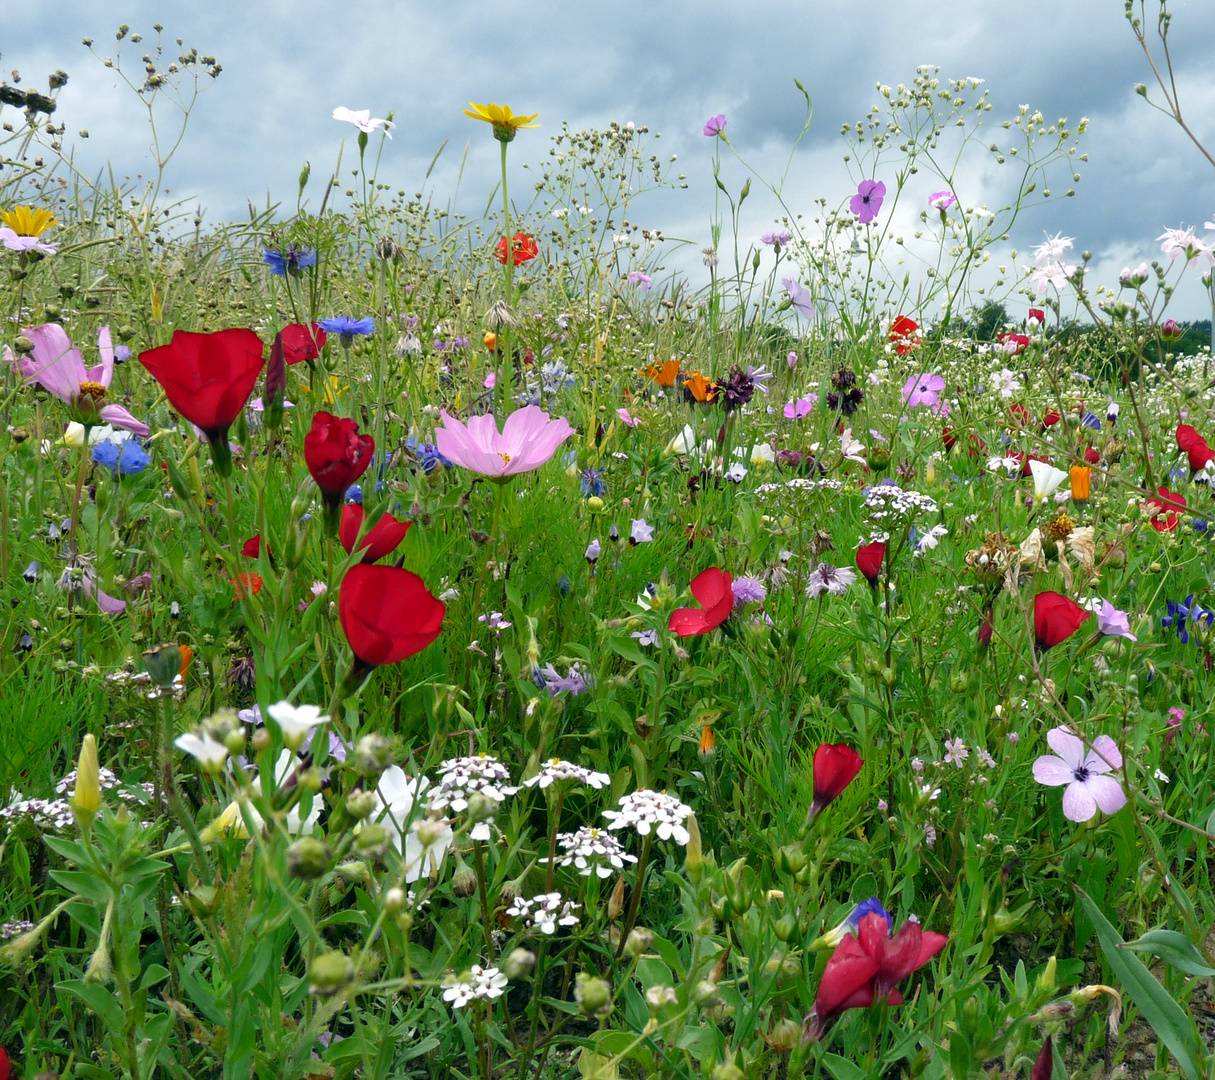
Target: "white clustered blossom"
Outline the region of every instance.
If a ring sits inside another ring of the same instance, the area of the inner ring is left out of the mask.
[[[881,520],[892,514],[913,515],[919,512],[937,512],[938,506],[931,497],[915,491],[905,490],[891,483],[883,483],[869,487],[866,492],[864,504],[869,517],[876,520]]]
[[[825,479],[794,478],[782,483],[765,483],[755,488],[755,494],[762,495],[779,492],[783,490],[802,491],[814,491],[818,490],[837,491],[842,488],[842,482],[832,479]]]
[[[594,771],[558,758],[552,758],[545,762],[536,775],[523,781],[524,785],[530,787],[537,785],[544,789],[554,783],[569,781],[587,785],[596,791],[610,784],[610,777],[605,773]]]
[[[450,759],[440,765],[441,780],[428,803],[428,810],[450,809],[458,813],[467,809],[470,797],[476,793],[500,803],[518,791],[518,787],[505,784],[510,778],[508,769],[493,756],[480,754],[476,756]],[[490,840],[489,822],[481,821],[475,824],[469,836],[475,840]]]
[[[550,936],[555,934],[558,926],[576,926],[580,919],[575,913],[582,906],[568,901],[563,901],[560,893],[553,892],[539,895],[529,899],[518,897],[506,912],[508,916],[525,919],[528,926],[537,929],[542,933]]]
[[[444,990],[443,999],[451,1004],[453,1008],[458,1009],[477,999],[493,1000],[502,995],[508,982],[507,976],[503,974],[495,967],[483,968],[479,965],[473,965],[469,972],[470,980],[455,983]]]
[[[693,813],[691,808],[677,799],[662,792],[642,789],[623,796],[619,802],[620,810],[602,812],[611,823],[608,828],[614,830],[633,826],[640,836],[646,836],[653,830],[660,840],[674,839],[679,845],[687,845],[690,836],[682,822]]]
[[[573,833],[557,835],[557,843],[564,853],[551,859],[560,867],[575,866],[581,876],[589,877],[593,871],[602,879],[610,877],[614,869],[623,869],[625,862],[637,863],[637,858],[627,853],[616,839],[604,830],[591,826],[585,826]],[[548,863],[550,859],[541,859],[541,863]]]

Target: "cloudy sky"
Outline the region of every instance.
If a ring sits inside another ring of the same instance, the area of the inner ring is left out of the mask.
[[[393,186],[417,191],[436,148],[451,140],[425,188],[446,204],[466,142],[470,147],[458,203],[467,213],[479,211],[497,173],[496,143],[461,111],[470,100],[508,102],[518,111],[539,112],[542,130],[521,134],[511,160],[539,162],[563,119],[575,129],[631,120],[662,133],[661,147],[687,176],[689,188],[636,209],[641,223],[705,243],[712,204],[711,145],[699,132],[708,115],[725,112],[733,144],[762,174],[775,179],[801,126],[803,103],[792,82],[798,77],[814,99],[814,124],[793,162],[786,191],[791,205],[811,215],[816,197],[840,206],[854,186],[842,162],[841,123],[861,119],[875,99],[875,83],[911,82],[917,64],[939,64],[942,76],[983,77],[998,119],[1026,102],[1049,118],[1088,116],[1091,127],[1079,150],[1090,155],[1075,197],[1026,213],[1013,240],[1023,250],[1060,230],[1094,253],[1091,275],[1112,282],[1121,268],[1157,256],[1162,228],[1215,220],[1215,171],[1176,127],[1133,93],[1151,74],[1123,18],[1123,0],[1069,0],[1044,10],[1003,0],[735,0],[618,0],[613,4],[546,0],[466,0],[457,4],[378,0],[342,4],[317,0],[214,0],[186,5],[144,0],[60,0],[18,6],[6,13],[3,69],[19,68],[25,86],[43,86],[46,73],[61,66],[71,75],[56,118],[92,134],[78,149],[86,169],[112,161],[120,175],[148,169],[148,132],[139,102],[80,43],[88,34],[102,56],[115,50],[114,29],[124,21],[151,40],[153,22],[162,21],[166,34],[221,60],[224,74],[203,94],[167,181],[175,194],[198,196],[210,221],[247,215],[247,202],[294,201],[296,176],[307,159],[317,179],[331,169],[340,140],[354,130],[330,118],[335,105],[395,114],[398,126],[384,156],[380,175]],[[1215,2],[1172,0],[1174,57],[1183,106],[1194,132],[1215,147]],[[965,172],[962,202],[998,204],[999,183],[987,165]],[[1211,306],[1192,271],[1175,304],[1177,315],[1205,319]],[[756,197],[745,226],[757,235],[770,224],[772,207]],[[723,176],[735,190],[748,173],[733,164]],[[138,69],[139,48],[124,44],[124,58]]]

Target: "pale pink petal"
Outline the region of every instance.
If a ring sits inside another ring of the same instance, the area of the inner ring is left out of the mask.
[[[149,426],[139,421],[122,406],[115,404],[109,404],[102,407],[98,413],[100,419],[114,427],[129,431],[140,437],[146,438],[150,433]]]
[[[1036,759],[1033,765],[1033,775],[1038,782],[1047,786],[1061,786],[1075,781],[1075,770],[1060,758],[1053,755],[1045,755]]]
[[[87,370],[88,378],[108,388],[112,379],[115,356],[109,327],[105,326],[100,329],[98,336],[98,345],[102,363]]]
[[[62,327],[56,324],[48,324],[25,330],[25,334],[34,344],[33,363],[22,371],[28,381],[37,381],[49,392],[61,400],[70,403],[78,396],[81,382],[86,380],[87,372],[81,354],[72,347],[70,340]]]
[[[471,417],[468,427],[443,412],[444,425],[436,429],[436,444],[440,453],[454,463],[482,475],[493,476],[502,475],[505,464],[500,456],[474,438],[469,429],[475,421],[488,420],[488,425],[496,438],[496,428],[492,417]],[[483,435],[486,424],[480,423],[475,426]]]
[[[1113,814],[1126,805],[1127,799],[1119,783],[1114,777],[1106,775],[1091,775],[1083,784],[1085,790],[1092,798],[1100,809],[1107,814]]]
[[[536,405],[528,405],[513,412],[506,420],[503,426],[502,437],[506,451],[511,453],[520,450],[545,428],[549,421],[549,415]]]
[[[1064,728],[1053,728],[1047,735],[1047,742],[1050,747],[1061,759],[1075,770],[1080,768],[1084,760],[1086,749],[1082,740]]]
[[[108,615],[119,614],[125,611],[127,605],[125,601],[119,600],[108,595],[97,586],[91,573],[87,572],[83,576],[81,587],[86,596],[95,597],[102,613]]]
[[[519,460],[512,459],[506,471],[508,475],[533,470],[546,463],[553,455],[559,445],[573,433],[573,429],[563,417],[553,421],[547,421],[543,430],[533,435],[531,441],[523,447]]]
[[[1108,735],[1102,735],[1093,740],[1092,749],[1085,758],[1084,765],[1089,771],[1099,774],[1107,773],[1122,766],[1122,756],[1115,742]]]
[[[470,416],[466,426],[469,439],[473,446],[487,453],[510,452],[509,447],[505,440],[499,435],[495,418],[490,414]]]
[[[1062,802],[1063,813],[1069,820],[1077,822],[1087,821],[1093,817],[1096,811],[1096,802],[1083,783],[1079,782],[1074,782],[1067,787]]]

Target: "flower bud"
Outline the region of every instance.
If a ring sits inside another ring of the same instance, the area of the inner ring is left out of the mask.
[[[83,739],[81,752],[78,760],[76,786],[71,802],[73,813],[79,826],[83,829],[91,824],[101,806],[98,754],[95,736],[87,733]]]
[[[402,911],[406,903],[407,899],[405,891],[399,887],[392,887],[384,893],[383,906],[387,915],[394,917]]]
[[[575,982],[574,997],[583,1015],[600,1017],[605,1016],[611,1011],[611,987],[603,978],[583,972],[578,972]]]
[[[514,980],[526,976],[534,968],[536,961],[535,954],[523,948],[516,948],[503,959],[501,969],[508,979]]]
[[[797,928],[797,921],[795,916],[792,912],[788,912],[774,923],[773,929],[778,939],[782,942],[788,942]]]
[[[467,816],[469,823],[478,823],[493,820],[497,813],[499,803],[494,799],[479,792],[473,794],[468,801]]]
[[[374,792],[355,789],[346,796],[346,810],[353,818],[360,821],[366,818],[374,811],[376,800]]]
[[[702,842],[697,820],[695,814],[690,814],[683,824],[690,837],[685,848],[685,865],[689,878],[693,885],[698,885],[703,875],[703,857]]]
[[[653,944],[654,935],[650,930],[635,926],[629,933],[624,946],[624,951],[634,958],[638,957],[649,950]]]
[[[378,859],[386,853],[391,843],[391,838],[384,826],[374,822],[365,822],[359,828],[355,838],[355,849],[359,855],[372,859]]]
[[[224,740],[224,744],[229,753],[234,756],[242,754],[246,748],[246,739],[243,732],[234,730],[227,735]]]
[[[306,881],[314,880],[324,874],[329,860],[329,854],[324,844],[314,837],[306,836],[295,841],[286,850],[286,862],[288,873],[291,877]]]
[[[602,498],[598,496],[590,496],[586,502],[587,508],[593,513],[601,512],[604,507],[604,502]]]
[[[769,1045],[781,1053],[789,1053],[799,1044],[801,1032],[800,1025],[795,1021],[786,1017],[775,1024],[765,1038]]]
[[[622,874],[618,879],[610,895],[608,905],[608,921],[613,921],[620,916],[624,908],[625,880]]]
[[[1052,955],[1047,962],[1037,980],[1034,992],[1049,995],[1055,991],[1057,983],[1057,958]]]
[[[426,817],[422,819],[415,824],[412,830],[414,835],[425,850],[430,848],[441,842],[446,836],[448,832],[446,822],[440,819]]]
[[[732,1062],[724,1062],[713,1069],[711,1075],[711,1080],[746,1080],[746,1074],[736,1065]]]
[[[255,753],[259,754],[269,749],[272,741],[272,737],[268,729],[263,727],[256,730],[253,735],[251,741],[252,747]]]
[[[807,864],[807,858],[805,852],[799,847],[791,844],[782,846],[777,853],[777,864],[781,871],[795,877],[803,871]]]
[[[354,768],[359,775],[367,777],[378,776],[393,763],[392,745],[389,740],[377,734],[368,734],[359,739],[352,754]]]
[[[457,855],[457,867],[452,876],[452,890],[458,896],[464,897],[472,895],[477,887],[477,880],[474,871]]]
[[[155,685],[163,689],[171,688],[180,671],[182,660],[180,647],[172,642],[157,646],[143,653],[142,657],[146,671]]]
[[[311,993],[321,995],[330,995],[339,991],[354,979],[354,965],[350,958],[338,951],[329,951],[315,956],[308,966],[308,975]]]
[[[693,1000],[699,1006],[707,1008],[721,1003],[721,999],[718,993],[716,984],[707,978],[698,982],[693,993]]]

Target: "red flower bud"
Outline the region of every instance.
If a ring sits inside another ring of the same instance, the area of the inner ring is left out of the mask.
[[[813,762],[813,800],[810,812],[811,817],[815,816],[841,794],[858,774],[864,762],[857,752],[845,744],[822,744],[815,751]]]
[[[732,611],[734,602],[731,574],[714,567],[701,572],[689,585],[694,597],[701,603],[701,608],[678,608],[670,614],[668,629],[682,636],[693,636],[706,634],[721,625]]]
[[[1051,1037],[1048,1035],[1031,1070],[1031,1080],[1051,1080],[1053,1065],[1053,1050]]]
[[[1042,423],[1044,427],[1051,427],[1057,425],[1060,421],[1061,417],[1059,412],[1054,409],[1048,409],[1044,415]]]
[[[1064,595],[1051,591],[1035,594],[1034,601],[1034,626],[1036,647],[1040,651],[1044,651],[1066,640],[1076,632],[1084,621],[1091,618],[1092,614]]]
[[[430,593],[418,575],[400,568],[362,563],[350,568],[342,581],[339,594],[339,618],[348,642],[356,658],[368,667],[395,663],[422,651],[439,636],[446,606]]]
[[[11,1073],[11,1067],[8,1055],[4,1048],[0,1046],[0,1080],[9,1080]]]
[[[319,410],[313,417],[312,425],[304,440],[305,460],[310,473],[320,489],[327,507],[335,511],[345,491],[366,471],[371,462],[374,450],[374,439],[368,435],[359,435],[356,421],[337,417]]]
[[[1096,465],[1101,461],[1100,454],[1096,449],[1090,446],[1085,451],[1084,456],[1086,461],[1091,464]]]
[[[370,529],[358,544],[359,548],[364,551],[362,562],[373,563],[393,552],[399,545],[412,524],[411,520],[401,521],[386,512],[374,527]],[[352,552],[365,516],[363,507],[355,504],[349,504],[343,507],[338,539],[348,554]]]
[[[856,564],[859,570],[872,586],[876,586],[886,551],[886,546],[884,542],[873,542],[860,548],[856,554]]]
[[[985,613],[984,619],[977,632],[977,640],[980,645],[984,647],[990,646],[994,629],[994,608],[989,608]]]

